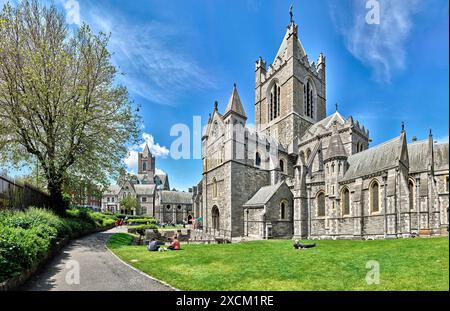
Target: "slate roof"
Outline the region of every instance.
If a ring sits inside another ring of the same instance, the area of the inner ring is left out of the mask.
[[[245,207],[258,206],[262,206],[266,204],[284,183],[284,181],[273,185],[261,187],[254,195],[254,196],[243,205]]]
[[[111,185],[104,191],[104,195],[117,195],[119,192],[121,188],[120,186],[116,185]]]
[[[164,204],[166,203],[171,204],[192,204],[192,193],[187,192],[175,191],[161,191],[161,203]]]
[[[320,134],[321,131],[328,130],[333,123],[335,121],[336,121],[338,125],[342,126],[344,125],[346,121],[344,117],[337,111],[335,113],[321,120],[310,126],[302,137],[303,137],[304,140],[306,137],[312,137],[318,134]]]
[[[409,173],[413,173],[425,171],[427,170],[428,163],[427,159],[428,155],[428,140],[422,140],[424,141],[419,141],[408,144],[409,166]]]
[[[398,166],[399,150],[401,142],[401,138],[400,136],[393,139],[361,152],[349,156],[347,160],[349,167],[344,176],[342,181],[350,180],[394,167]]]
[[[336,125],[334,125],[333,128],[333,133],[331,137],[330,138],[326,156],[324,160],[336,157],[347,157],[347,153],[346,152],[340,136],[337,130]]]
[[[153,195],[156,187],[156,185],[152,184],[137,184],[133,186],[137,195],[149,195],[149,196]]]
[[[444,170],[449,170],[449,143],[447,142],[445,143],[439,143],[434,145],[434,167],[435,171]]]
[[[234,112],[243,117],[246,118],[246,116],[241,100],[237,91],[236,84],[235,84],[233,88],[233,91],[231,96],[228,102],[224,115],[225,116],[232,112]]]

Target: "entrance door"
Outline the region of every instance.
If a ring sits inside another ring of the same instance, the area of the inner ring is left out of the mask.
[[[214,230],[219,230],[220,224],[220,215],[219,210],[217,206],[214,206],[212,209],[212,226]]]

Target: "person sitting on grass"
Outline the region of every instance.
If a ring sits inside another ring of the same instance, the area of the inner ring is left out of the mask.
[[[176,235],[175,235],[171,244],[167,249],[170,250],[179,250],[181,249],[181,245]]]
[[[315,242],[314,244],[300,244],[299,240],[295,240],[295,242],[293,246],[296,250],[298,250],[310,248],[314,247],[316,246]]]
[[[147,247],[148,251],[159,251],[161,245],[164,245],[164,242],[160,242],[155,239],[157,238],[152,238],[148,246]]]

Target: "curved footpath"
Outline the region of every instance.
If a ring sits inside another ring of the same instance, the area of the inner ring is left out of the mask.
[[[70,242],[66,247],[39,272],[28,281],[20,290],[43,291],[94,291],[98,290],[113,291],[165,291],[173,289],[153,279],[123,263],[106,248],[106,243],[109,237],[115,233],[126,231],[122,228],[114,228],[107,231],[93,234]],[[73,284],[78,282],[75,273],[77,264],[79,264],[79,284]]]

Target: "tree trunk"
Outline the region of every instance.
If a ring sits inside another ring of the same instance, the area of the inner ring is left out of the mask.
[[[61,216],[65,214],[65,211],[67,207],[63,199],[62,190],[62,183],[60,183],[53,181],[49,181],[48,184],[48,190],[50,194],[50,206],[57,214],[61,215]]]

